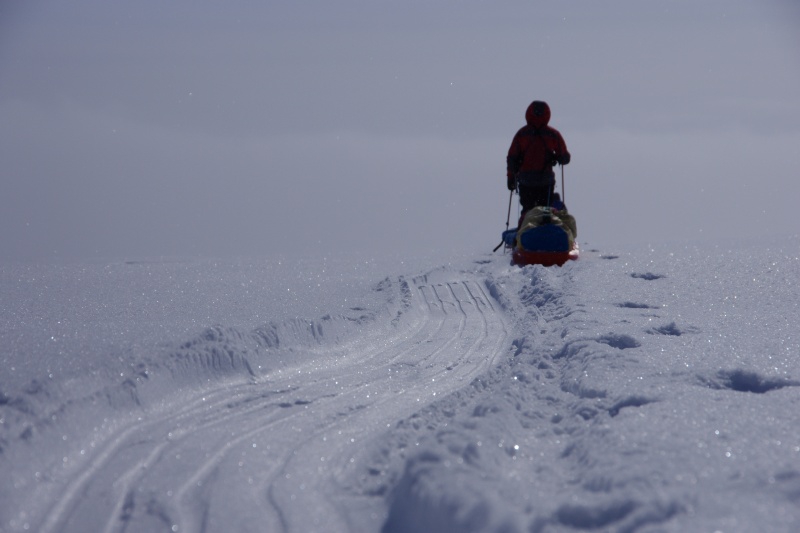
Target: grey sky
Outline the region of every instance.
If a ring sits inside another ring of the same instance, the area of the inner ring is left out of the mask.
[[[583,243],[653,242],[800,232],[795,206],[800,195],[800,9],[794,2],[770,0],[555,2],[505,1],[239,1],[5,0],[0,11],[0,260],[47,259],[100,256],[253,255],[303,251],[326,253],[335,249],[424,250],[453,247],[491,250],[504,227],[508,196],[504,182],[505,153],[531,99],[545,99],[553,109],[552,125],[563,133],[574,160],[566,169],[566,195]]]

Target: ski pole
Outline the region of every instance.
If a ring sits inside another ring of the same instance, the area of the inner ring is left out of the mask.
[[[506,226],[506,231],[508,231],[510,222],[510,215],[513,198],[513,194],[514,192],[513,189],[510,193],[508,211]],[[496,246],[493,250],[493,252],[496,252],[505,242],[505,240],[501,240],[501,243]]]
[[[564,166],[562,163],[561,168],[561,172],[562,192],[562,202],[566,205],[565,187],[564,182]]]
[[[512,190],[511,192],[510,190],[509,202],[507,218],[506,226],[506,230],[510,229],[509,228],[510,219],[511,205],[512,207],[513,193],[516,192]]]

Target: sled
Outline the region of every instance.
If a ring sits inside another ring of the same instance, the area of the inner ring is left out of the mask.
[[[576,242],[571,250],[564,252],[540,251],[533,251],[521,249],[515,249],[512,254],[512,262],[516,265],[522,266],[536,264],[547,266],[563,266],[568,260],[577,260],[579,257],[579,249]]]
[[[579,256],[579,248],[577,242],[569,237],[568,233],[561,226],[554,224],[547,224],[526,230],[517,240],[517,229],[508,230],[503,233],[503,242],[512,249],[512,263],[521,266],[536,264],[547,266],[561,266],[571,260],[577,260]]]

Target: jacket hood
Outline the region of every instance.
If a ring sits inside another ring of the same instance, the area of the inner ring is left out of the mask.
[[[550,109],[547,103],[542,101],[534,101],[528,106],[526,113],[526,121],[528,125],[538,128],[545,126],[549,123],[551,114]]]

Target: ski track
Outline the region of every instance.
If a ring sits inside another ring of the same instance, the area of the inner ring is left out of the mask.
[[[397,422],[437,399],[469,384],[472,379],[489,368],[508,347],[506,321],[477,279],[444,279],[438,282],[421,275],[413,280],[412,303],[422,319],[402,329],[399,334],[335,361],[324,360],[324,354],[303,365],[247,383],[228,384],[164,406],[107,439],[68,481],[38,528],[44,533],[99,531],[106,533],[148,531],[344,531],[352,528],[342,503],[328,498],[339,490],[337,478],[353,461],[354,454],[370,440],[378,438]],[[216,513],[219,502],[225,502],[225,512]],[[240,517],[242,523],[229,523],[232,515]],[[241,507],[242,513],[231,513],[231,507]],[[228,490],[236,499],[221,494]]]

